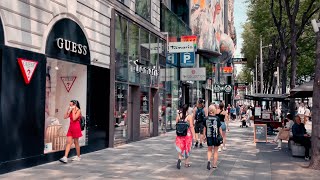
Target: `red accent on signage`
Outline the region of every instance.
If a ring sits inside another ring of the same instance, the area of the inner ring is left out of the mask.
[[[192,35],[190,36],[181,36],[181,42],[190,42],[197,43],[197,36],[196,35]]]
[[[232,67],[223,67],[223,73],[228,73],[228,74],[233,72],[233,71]]]
[[[169,42],[178,42],[177,37],[168,37]]]
[[[68,93],[70,91],[76,79],[76,76],[68,76],[64,77],[61,77],[61,79]]]
[[[29,84],[32,78],[36,68],[38,64],[38,62],[33,60],[29,60],[21,58],[18,58],[18,63],[20,67],[20,69],[22,73],[24,80],[26,84]]]
[[[192,74],[195,74],[195,70],[192,70]]]

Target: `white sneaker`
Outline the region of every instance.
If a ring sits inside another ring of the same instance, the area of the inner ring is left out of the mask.
[[[228,149],[225,147],[223,147],[222,150],[226,151]]]
[[[71,160],[74,161],[80,161],[82,159],[80,157],[76,156]]]
[[[275,148],[273,149],[275,150],[281,150],[281,147],[277,147]]]
[[[68,161],[67,157],[63,156],[65,157],[63,157],[60,159],[58,160],[63,163],[67,163]]]
[[[218,151],[219,152],[221,152],[221,148],[219,146]]]

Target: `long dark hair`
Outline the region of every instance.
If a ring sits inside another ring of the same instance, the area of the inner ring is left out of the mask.
[[[182,119],[185,119],[186,117],[187,112],[189,108],[190,107],[186,104],[185,103],[182,107]]]
[[[71,100],[70,102],[72,102],[77,108],[81,109],[80,106],[80,105],[79,101],[75,100]]]

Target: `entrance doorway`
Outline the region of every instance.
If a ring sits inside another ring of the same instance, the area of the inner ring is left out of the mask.
[[[128,108],[128,141],[136,141],[140,139],[140,101],[139,86],[136,86],[130,85],[129,88]]]
[[[110,75],[110,70],[108,69],[94,66],[90,66],[89,75],[89,88],[90,92],[88,93],[89,105],[89,119],[88,124],[89,128],[88,140],[90,148],[98,149],[102,149],[108,147],[109,142],[109,113],[110,91],[110,83],[109,79]]]

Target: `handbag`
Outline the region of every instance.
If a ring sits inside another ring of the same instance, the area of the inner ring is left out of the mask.
[[[279,137],[278,138],[282,140],[287,140],[288,141],[290,137],[290,131],[286,131],[282,129],[283,130],[279,131]]]

